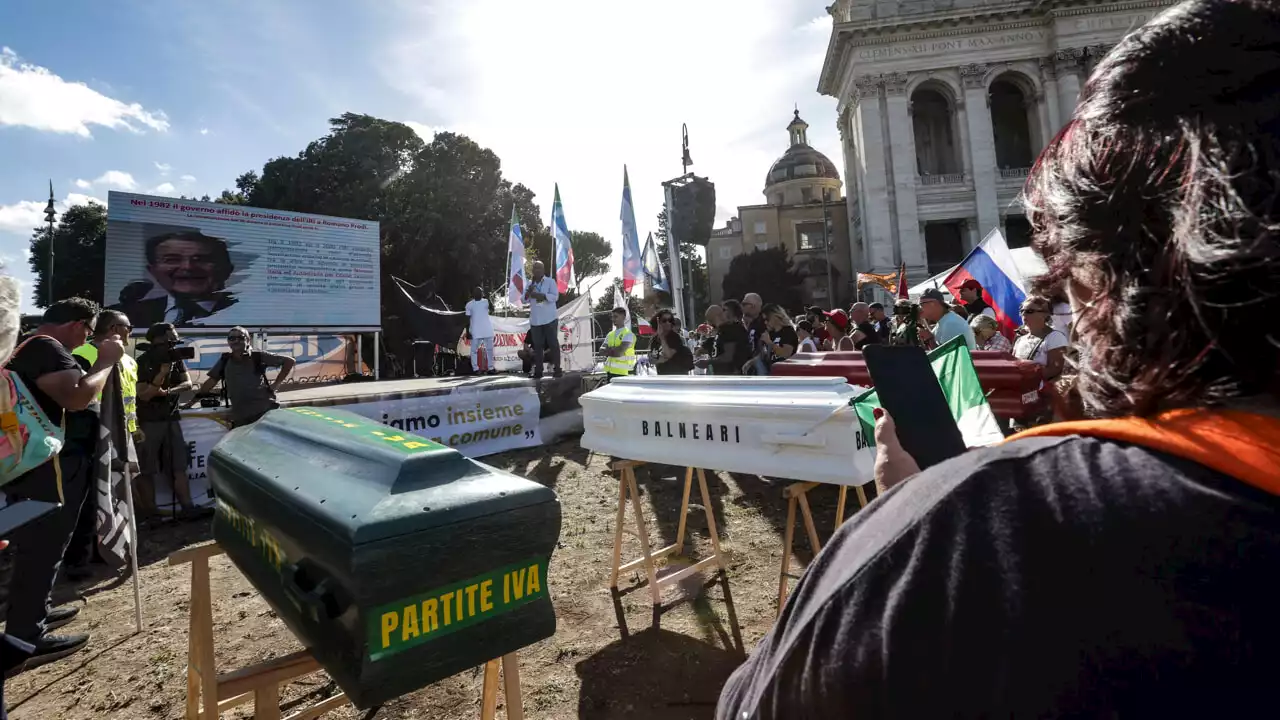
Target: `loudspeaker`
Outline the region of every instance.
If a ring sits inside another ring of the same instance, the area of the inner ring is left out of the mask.
[[[676,240],[704,246],[708,244],[714,225],[716,210],[716,196],[714,184],[705,178],[694,177],[692,181],[682,186],[675,188],[672,199],[673,205],[671,223],[671,231]]]

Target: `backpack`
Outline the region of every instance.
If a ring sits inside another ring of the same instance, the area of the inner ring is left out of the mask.
[[[65,444],[65,429],[52,423],[16,371],[10,371],[7,367],[0,368],[0,486],[6,485],[55,457]],[[18,345],[10,357],[16,357],[27,343],[39,336],[32,336]]]
[[[255,374],[261,379],[268,392],[270,398],[275,400],[275,394],[266,376],[266,366],[261,352],[253,351],[249,354],[254,364]],[[226,364],[231,357],[231,353],[223,353],[215,366],[222,382],[221,398],[224,406],[230,407],[227,377],[225,373]]]

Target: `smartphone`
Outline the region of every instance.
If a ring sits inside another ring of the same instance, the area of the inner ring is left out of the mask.
[[[872,382],[882,406],[893,418],[900,443],[923,470],[967,451],[965,443],[925,351],[920,347],[874,344],[864,347],[863,354]]]
[[[31,522],[41,518],[61,508],[61,504],[31,500],[19,500],[0,509],[0,539],[8,539],[14,531]]]

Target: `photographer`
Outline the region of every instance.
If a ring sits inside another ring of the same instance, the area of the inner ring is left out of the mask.
[[[138,394],[138,412],[141,441],[139,452],[141,474],[138,485],[138,504],[142,515],[154,514],[156,510],[156,477],[171,478],[174,498],[181,504],[183,516],[199,515],[191,496],[187,472],[190,458],[189,447],[182,432],[180,420],[179,396],[193,387],[184,361],[193,357],[193,348],[179,348],[180,338],[172,323],[156,323],[149,328],[146,338],[150,345],[139,359]]]

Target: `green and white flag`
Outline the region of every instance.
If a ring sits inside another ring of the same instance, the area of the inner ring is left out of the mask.
[[[963,336],[957,336],[929,353],[929,359],[954,418],[968,447],[991,445],[1003,440],[1004,436],[982,389],[970,354]],[[874,409],[882,406],[874,388],[852,401],[864,436],[870,444],[874,445]]]

